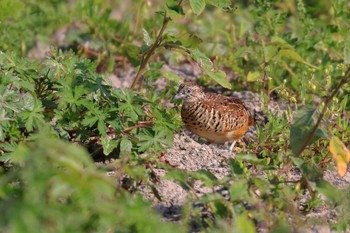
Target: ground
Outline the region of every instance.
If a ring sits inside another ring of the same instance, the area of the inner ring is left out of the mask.
[[[190,132],[184,127],[181,133],[175,135],[173,147],[168,149],[164,154],[163,160],[167,161],[173,168],[189,171],[208,170],[220,180],[230,173],[229,159],[234,158],[234,154],[228,150],[229,145],[208,144]],[[151,201],[158,212],[161,213],[165,221],[170,221],[174,222],[179,221],[181,217],[182,207],[185,204],[188,193],[182,187],[176,183],[162,178],[166,173],[166,171],[157,167],[154,171],[158,177],[158,181],[155,186],[161,198],[161,201],[155,197],[152,191],[146,186],[141,186],[141,192],[145,199]],[[317,232],[324,233],[331,232],[328,224],[335,221],[337,214],[334,208],[330,206],[325,198],[321,196],[322,204],[318,207],[313,209],[309,212],[305,212],[305,203],[310,197],[307,192],[304,197],[294,203],[299,210],[301,215],[305,217],[305,226],[301,226],[300,232]],[[254,111],[259,113],[264,122],[261,98],[259,94],[248,91],[243,91],[239,92],[233,92],[232,96],[241,98],[253,114]],[[324,176],[327,181],[339,188],[347,188],[350,184],[350,175],[349,171],[342,179],[335,169],[324,171]],[[186,81],[194,81],[198,75],[199,70],[194,69],[188,64],[178,68],[166,66],[163,69],[169,70],[185,78]],[[112,83],[117,87],[126,87],[130,86],[130,81],[135,73],[134,70],[111,76]],[[195,181],[194,190],[198,196],[212,192],[220,192],[224,195],[223,191],[218,187],[213,190],[204,187],[200,181]],[[281,115],[287,106],[277,100],[271,100],[267,110]],[[251,127],[242,142],[237,145],[236,150],[244,151],[244,145],[255,139],[255,127]],[[297,180],[301,174],[300,170],[293,168],[287,174],[289,180]],[[196,225],[192,225],[192,232],[196,232],[200,231],[200,227]],[[157,85],[161,87],[165,86],[166,81],[160,79]],[[268,232],[263,226],[259,226],[259,232]],[[219,88],[211,91],[221,92],[223,90]],[[350,228],[346,231],[350,233]]]

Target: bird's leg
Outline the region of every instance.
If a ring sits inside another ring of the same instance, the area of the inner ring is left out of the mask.
[[[233,141],[230,147],[229,146],[229,151],[232,152],[233,152],[233,149],[236,143],[236,141]]]

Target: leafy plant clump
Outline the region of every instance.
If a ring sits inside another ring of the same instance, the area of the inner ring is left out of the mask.
[[[170,146],[174,131],[179,123],[174,110],[164,108],[160,103],[160,99],[153,98],[156,93],[150,94],[148,98],[144,98],[127,89],[114,89],[108,85],[109,81],[104,77],[95,73],[96,66],[88,60],[77,57],[72,53],[64,54],[60,51],[54,50],[49,58],[40,63],[8,54],[2,53],[0,57],[2,76],[0,83],[1,93],[2,117],[0,132],[0,140],[4,142],[0,147],[3,153],[11,152],[19,142],[27,141],[31,135],[43,127],[50,127],[51,133],[65,140],[76,142],[90,149],[93,154],[103,149],[103,154],[108,155],[118,147],[117,154],[136,152],[143,152],[151,148],[155,151],[162,150],[164,145]],[[102,145],[92,149],[88,146],[98,142]],[[11,157],[2,156],[3,161]],[[143,108],[148,108],[150,112],[145,112]],[[144,122],[140,126],[137,122]]]

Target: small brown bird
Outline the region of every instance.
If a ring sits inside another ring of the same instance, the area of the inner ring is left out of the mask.
[[[229,150],[232,151],[236,140],[242,137],[248,129],[248,127],[254,124],[254,120],[250,115],[247,109],[241,100],[224,96],[219,94],[211,93],[206,93],[196,84],[192,82],[187,82],[180,85],[177,93],[174,97],[174,99],[183,99],[183,103],[181,113],[182,120],[190,131],[206,139],[211,143],[216,143],[233,142]]]

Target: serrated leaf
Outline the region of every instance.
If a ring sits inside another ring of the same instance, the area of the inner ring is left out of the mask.
[[[108,136],[103,136],[101,137],[101,141],[103,148],[103,152],[105,155],[109,155],[118,145],[117,141],[113,139],[109,139]]]
[[[255,71],[251,72],[253,71],[250,71],[247,76],[247,82],[254,82],[259,80],[261,76],[259,72]]]
[[[291,49],[281,49],[279,52],[280,55],[284,57],[287,57],[294,60],[302,63],[311,67],[315,69],[319,69],[319,68],[307,62],[295,51]]]
[[[347,171],[348,165],[350,162],[350,151],[338,137],[334,136],[331,139],[329,147],[329,149],[335,161],[337,166],[338,174],[343,177]]]
[[[193,12],[198,15],[200,15],[203,11],[205,8],[205,4],[206,6],[205,0],[191,0],[189,1]]]
[[[207,73],[209,77],[222,86],[228,89],[231,89],[231,85],[226,79],[226,73],[222,71],[214,72],[207,70],[206,69],[206,73]]]

